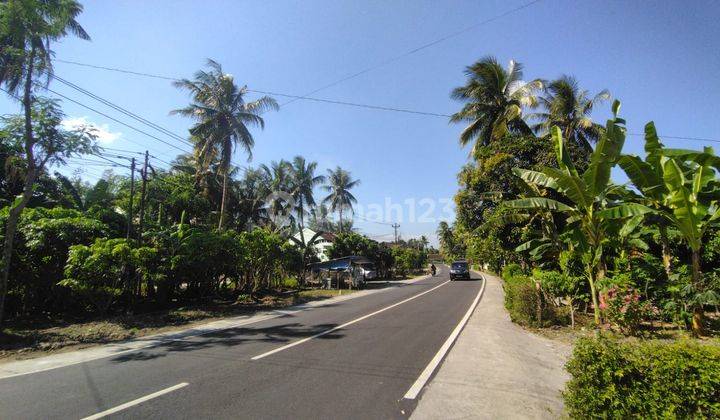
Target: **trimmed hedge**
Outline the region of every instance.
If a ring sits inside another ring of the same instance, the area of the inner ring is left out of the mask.
[[[720,347],[712,344],[701,344],[687,340],[670,343],[651,342],[620,342],[606,338],[594,339],[585,339],[578,340],[572,356],[566,367],[573,378],[568,382],[564,395],[567,410],[572,418],[720,418]]]

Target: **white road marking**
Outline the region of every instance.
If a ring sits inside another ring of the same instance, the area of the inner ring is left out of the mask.
[[[252,357],[251,360],[258,360],[271,355],[304,343],[313,339],[323,336],[361,321],[376,315],[400,305],[415,299],[433,291],[450,282],[448,280],[430,289],[393,304],[371,313],[355,319],[343,324],[306,338],[299,340],[278,348],[256,356]]]
[[[84,418],[81,420],[92,420],[99,419],[118,412],[124,410],[128,408],[158,397],[189,385],[187,382],[181,383],[134,400],[128,402],[90,416]]]
[[[486,283],[485,277],[481,275],[483,282],[481,288],[472,304],[459,323],[417,379],[404,396],[405,399],[415,399],[418,395],[433,373],[442,361],[452,345],[457,338],[469,319],[480,300],[484,291]]]

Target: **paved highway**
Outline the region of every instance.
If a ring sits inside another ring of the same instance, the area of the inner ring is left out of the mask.
[[[0,419],[49,418],[76,419],[89,418],[313,418],[407,418],[417,403],[417,399],[404,398],[420,388],[439,358],[438,352],[449,344],[448,338],[459,331],[458,327],[480,296],[483,279],[449,282],[446,266],[438,275],[362,297],[303,311],[285,311],[281,317],[105,358],[30,374],[0,379]]]

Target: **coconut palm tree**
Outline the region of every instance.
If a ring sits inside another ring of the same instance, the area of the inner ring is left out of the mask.
[[[339,212],[339,228],[342,233],[344,228],[343,221],[343,210],[353,211],[352,205],[358,201],[349,190],[361,184],[359,180],[353,180],[350,173],[338,166],[335,170],[328,169],[327,184],[322,188],[330,193],[323,201],[324,204],[329,204],[330,210]]]
[[[325,181],[325,177],[321,175],[314,175],[317,168],[317,162],[307,162],[302,156],[296,156],[291,164],[292,184],[292,195],[294,199],[298,218],[298,227],[300,232],[301,240],[305,243],[304,232],[304,215],[307,208],[312,208],[315,204],[313,193],[314,188]]]
[[[232,75],[224,73],[220,64],[208,58],[209,71],[201,70],[195,73],[194,80],[184,79],[174,82],[175,87],[190,91],[193,101],[189,106],[172,111],[171,114],[178,114],[195,119],[197,123],[189,130],[191,135],[201,140],[195,144],[201,164],[206,168],[216,157],[219,161],[218,170],[223,179],[223,184],[218,229],[223,228],[227,191],[227,182],[233,153],[237,147],[243,148],[248,155],[248,161],[252,156],[252,150],[254,139],[247,126],[257,126],[264,129],[264,121],[261,114],[270,109],[279,109],[275,99],[265,96],[251,102],[246,102],[245,97],[248,92],[247,87],[238,88]]]
[[[543,87],[543,83],[539,78],[528,82],[522,81],[522,64],[510,60],[508,68],[504,69],[494,57],[487,56],[468,67],[464,70],[467,77],[465,85],[454,89],[451,94],[452,98],[466,103],[462,109],[451,116],[450,122],[469,123],[460,135],[460,144],[464,146],[474,143],[470,155],[474,156],[479,146],[487,145],[502,138],[508,133],[531,134],[531,130],[522,117],[523,108],[537,106],[537,99],[535,92]]]
[[[316,230],[329,231],[333,230],[332,222],[329,218],[329,210],[325,204],[321,204],[318,206],[314,206],[310,211],[311,216],[310,225],[311,229]]]
[[[590,116],[595,106],[609,100],[611,96],[608,90],[604,90],[591,97],[587,90],[581,90],[577,81],[573,76],[563,75],[559,78],[547,84],[544,89],[544,95],[539,98],[539,104],[544,108],[543,112],[531,114],[530,118],[540,120],[537,124],[533,125],[533,131],[545,135],[550,132],[550,127],[555,126],[560,128],[566,141],[576,145],[588,154],[592,152],[592,144],[596,143],[602,134],[603,126],[593,121]]]
[[[294,199],[291,193],[292,187],[293,176],[291,163],[283,159],[279,161],[272,161],[269,166],[264,164],[259,167],[262,172],[268,187],[268,194],[265,199],[265,203],[267,207],[268,215],[275,224],[275,228],[281,228],[286,227],[286,221],[294,222],[292,212],[295,208],[291,208]]]
[[[75,18],[82,12],[82,6],[74,0],[8,0],[0,3],[0,86],[4,86],[11,97],[17,98],[21,91],[24,114],[24,149],[26,169],[22,196],[12,204],[8,216],[2,258],[2,278],[0,278],[0,321],[2,316],[11,260],[15,231],[22,212],[32,197],[33,188],[48,159],[56,152],[46,149],[46,159],[36,156],[38,144],[48,139],[37,139],[33,131],[33,104],[34,100],[33,91],[37,83],[43,79],[48,82],[53,72],[51,43],[64,37],[70,33],[82,39],[89,40],[89,36]]]

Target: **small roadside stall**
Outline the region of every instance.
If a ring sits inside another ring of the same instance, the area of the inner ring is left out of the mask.
[[[313,282],[320,283],[321,287],[327,289],[354,288],[361,289],[365,284],[365,279],[361,265],[373,263],[365,257],[359,256],[347,256],[317,263],[310,264],[309,269],[311,276]]]

